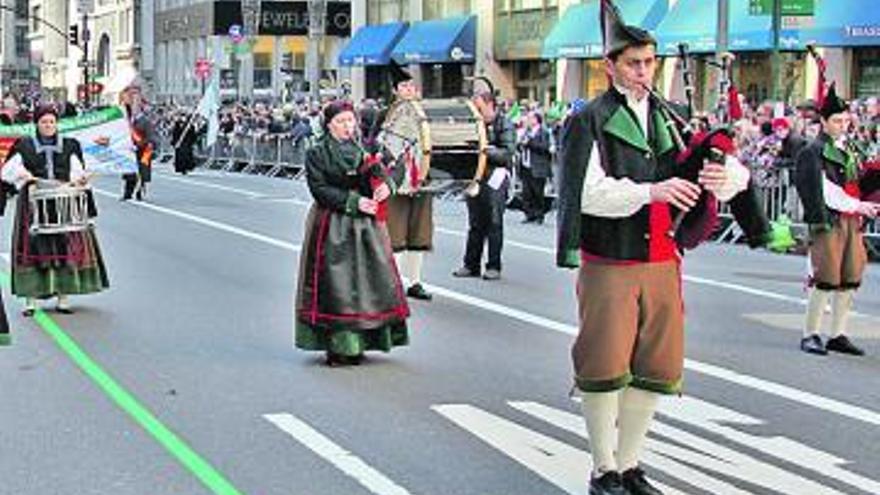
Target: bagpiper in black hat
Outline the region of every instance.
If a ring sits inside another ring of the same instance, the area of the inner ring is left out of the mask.
[[[407,71],[393,59],[391,58],[389,68],[389,76],[391,81],[391,85],[394,90],[396,90],[399,84],[413,79],[412,75]]]
[[[832,83],[829,88],[822,105],[819,109],[819,113],[823,119],[827,119],[833,115],[847,111],[848,107],[847,103],[837,95],[836,90],[835,83]]]
[[[624,24],[617,6],[610,0],[601,0],[601,9],[602,29],[605,57],[614,59],[627,48],[634,46],[652,45],[657,47],[657,41],[649,32],[639,27]]]

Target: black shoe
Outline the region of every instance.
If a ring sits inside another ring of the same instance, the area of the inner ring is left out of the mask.
[[[125,202],[131,200],[131,197],[130,197],[122,196],[124,197],[120,197],[119,201],[121,202]]]
[[[535,222],[535,219],[528,217],[521,221],[522,224],[527,224]]]
[[[856,346],[844,334],[839,336],[835,337],[828,340],[825,346],[826,351],[830,351],[857,356],[862,356],[866,353],[862,349]]]
[[[472,270],[467,267],[462,267],[452,272],[453,277],[464,278],[475,278],[480,276],[479,270]]]
[[[623,472],[621,477],[623,486],[629,495],[663,495],[662,492],[650,484],[647,480],[644,471],[637,467]]]
[[[29,309],[25,309],[22,311],[22,315],[25,317],[33,317],[35,313],[35,309],[31,308],[27,308]]]
[[[810,354],[823,355],[827,355],[828,351],[822,341],[821,337],[817,334],[812,335],[801,339],[800,346],[801,350]]]
[[[482,277],[485,280],[493,281],[501,279],[501,274],[500,270],[492,269],[487,269],[484,273]]]
[[[543,225],[544,221],[544,218],[542,217],[538,217],[534,219],[534,223],[535,223],[538,225]]]
[[[628,495],[626,490],[623,485],[621,475],[615,471],[610,471],[597,478],[592,478],[589,485],[589,495]]]
[[[421,300],[428,301],[432,300],[432,295],[426,291],[424,287],[420,283],[416,283],[408,288],[406,293],[408,297]]]
[[[72,308],[66,307],[56,307],[56,312],[60,314],[64,314],[69,315],[74,314],[74,310]]]

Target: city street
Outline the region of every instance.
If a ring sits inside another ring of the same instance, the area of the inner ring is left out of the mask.
[[[99,210],[97,230],[112,282],[109,292],[72,299],[75,315],[56,314],[50,301],[35,320],[21,317],[22,304],[3,289],[15,341],[0,352],[0,495],[190,495],[214,493],[265,495],[586,495],[591,461],[579,404],[568,395],[572,386],[570,348],[577,323],[574,274],[554,266],[555,223],[521,225],[521,212],[507,211],[502,280],[456,279],[449,274],[461,264],[467,216],[462,202],[442,202],[435,207],[435,251],[425,259],[425,277],[433,302],[411,301],[411,345],[387,354],[371,353],[361,367],[328,368],[322,356],[293,349],[293,303],[304,218],[311,200],[303,182],[203,171],[184,178],[158,166],[148,202],[118,202],[122,182],[107,176],[94,182]],[[649,438],[642,465],[667,494],[756,495],[880,494],[880,266],[872,265],[856,300],[851,335],[868,353],[867,357],[811,356],[797,350],[804,309],[804,258],[726,245],[706,245],[686,257],[684,270],[687,311],[687,358],[684,396],[665,399]],[[3,220],[3,272],[7,274],[12,209]]]

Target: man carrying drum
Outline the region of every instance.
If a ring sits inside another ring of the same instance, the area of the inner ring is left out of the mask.
[[[416,154],[421,152],[416,146],[408,146],[400,163],[405,169],[404,179],[395,195],[389,199],[387,226],[400,274],[411,283],[406,292],[408,297],[428,301],[433,298],[421,284],[424,252],[432,250],[433,236],[433,195],[422,190],[423,177],[421,176],[420,161]],[[404,70],[392,60],[390,68],[392,90],[394,94],[394,103],[419,99],[419,89],[410,74]]]

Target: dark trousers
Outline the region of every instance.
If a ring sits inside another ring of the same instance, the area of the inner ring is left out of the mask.
[[[521,169],[523,210],[527,220],[543,220],[545,212],[545,197],[544,193],[546,181],[546,178],[540,178],[533,176],[531,168],[522,167]]]
[[[479,194],[472,198],[467,199],[469,227],[464,262],[464,266],[477,274],[480,270],[480,265],[482,258],[484,244],[488,241],[488,258],[485,269],[501,270],[501,254],[503,242],[503,216],[506,204],[509,179],[497,190],[493,190],[486,182],[481,182]]]
[[[142,199],[144,186],[138,173],[127,173],[122,175],[124,183],[123,199],[131,199],[135,194],[138,199]]]

